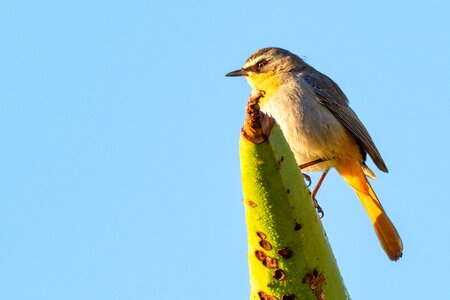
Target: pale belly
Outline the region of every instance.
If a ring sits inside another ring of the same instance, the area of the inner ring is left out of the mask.
[[[345,129],[328,109],[319,103],[314,92],[310,89],[297,90],[297,92],[291,88],[286,87],[280,89],[268,99],[261,104],[261,110],[274,117],[276,121],[280,126],[287,141],[299,165],[304,164],[319,159],[327,160],[324,163],[317,164],[305,169],[305,171],[318,171],[333,167],[343,159],[350,156],[359,151],[355,142]]]

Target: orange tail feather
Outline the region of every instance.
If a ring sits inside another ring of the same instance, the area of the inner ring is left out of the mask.
[[[356,161],[355,163],[345,164],[345,167],[340,167],[336,169],[345,180],[355,191],[371,220],[379,240],[383,248],[390,259],[396,261],[402,256],[403,246],[402,241],[395,227],[387,215],[366,177],[363,172],[362,168]]]

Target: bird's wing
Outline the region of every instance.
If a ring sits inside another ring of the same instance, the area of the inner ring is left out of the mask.
[[[388,172],[387,168],[369,133],[357,116],[355,112],[348,105],[349,101],[343,92],[335,82],[327,76],[321,73],[310,66],[307,66],[301,71],[300,75],[313,89],[319,97],[319,102],[332,112],[335,117],[339,120],[342,125],[352,133],[360,145],[370,156],[376,165],[381,171]]]

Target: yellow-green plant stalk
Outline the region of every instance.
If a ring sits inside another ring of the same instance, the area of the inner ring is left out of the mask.
[[[258,101],[262,94],[250,97],[247,109],[247,116],[240,140],[240,158],[245,210],[248,234],[248,256],[250,276],[250,299],[280,300],[307,299],[349,299],[348,295],[320,220],[317,214],[300,170],[280,128],[272,118],[262,113],[259,109]]]

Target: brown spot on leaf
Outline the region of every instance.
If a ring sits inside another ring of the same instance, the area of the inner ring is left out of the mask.
[[[296,231],[298,231],[302,229],[302,224],[298,223],[296,223],[294,229]]]
[[[325,300],[325,295],[323,292],[323,287],[326,283],[326,279],[324,275],[323,274],[318,272],[317,269],[312,269],[314,270],[310,271],[304,276],[303,281],[304,284],[308,284],[310,289],[311,289],[317,300]]]
[[[266,260],[267,255],[262,251],[256,250],[255,253],[256,258],[262,262]]]
[[[284,294],[281,299],[284,300],[297,300],[297,297],[296,296],[292,294],[290,295]]]
[[[275,296],[273,296],[268,294],[263,291],[259,291],[258,294],[258,295],[260,298],[260,300],[280,300]]]
[[[266,250],[270,250],[272,249],[272,245],[266,239],[267,236],[264,233],[260,232],[255,233],[257,234],[260,239],[259,244],[262,248]]]
[[[291,258],[293,255],[293,251],[288,247],[283,247],[285,248],[281,248],[277,250],[277,252],[282,258],[287,259]]]
[[[263,264],[267,267],[273,269],[277,268],[278,266],[277,259],[269,256],[266,256],[266,261],[264,262],[263,260]]]
[[[248,200],[247,203],[250,207],[254,208],[258,205],[256,203],[251,200]]]
[[[257,236],[262,240],[265,240],[266,239],[266,235],[263,233],[258,231],[257,233],[256,231]]]
[[[280,269],[276,269],[273,275],[273,279],[274,277],[275,279],[280,281],[281,280],[285,279],[286,275],[284,271]]]
[[[277,259],[269,256],[262,251],[256,250],[255,253],[256,258],[263,263],[263,265],[271,269],[276,269],[278,266]]]
[[[288,189],[286,191],[288,195],[290,193],[290,189]]]
[[[262,248],[266,250],[270,250],[272,249],[272,245],[267,241],[265,240],[261,240],[259,243]]]
[[[277,166],[275,166],[278,171],[281,167],[281,164],[284,160],[284,156],[280,156],[282,157],[278,160],[277,159],[276,165]]]

